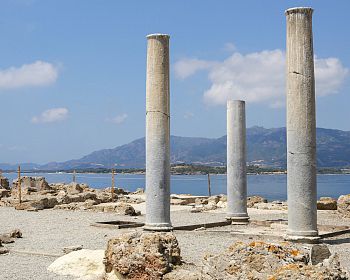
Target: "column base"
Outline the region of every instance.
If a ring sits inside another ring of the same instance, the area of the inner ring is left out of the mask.
[[[288,230],[286,235],[284,237],[285,240],[288,241],[299,243],[308,243],[310,244],[319,243],[319,242],[321,238],[318,234],[318,232],[317,230],[305,231],[292,231]]]
[[[249,223],[249,216],[246,215],[246,214],[243,216],[236,216],[232,215],[231,217],[230,213],[227,217],[226,215],[226,220],[232,221],[231,222],[231,224],[234,225],[245,225]]]
[[[171,224],[169,223],[147,223],[143,226],[143,230],[146,231],[155,231],[168,232],[173,230],[173,228]]]

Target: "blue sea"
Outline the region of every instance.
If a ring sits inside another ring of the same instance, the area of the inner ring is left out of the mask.
[[[270,200],[287,200],[286,181],[286,175],[248,175],[248,195],[260,195]],[[178,194],[208,195],[208,183],[206,175],[173,175],[171,178],[171,193]],[[317,175],[317,181],[318,197],[327,196],[337,198],[342,194],[350,194],[350,175]],[[145,175],[123,174],[117,174],[115,178],[116,186],[130,191],[134,191],[138,188],[145,188]],[[79,183],[85,183],[94,188],[103,188],[110,187],[111,183],[111,174],[96,174],[76,173],[76,181]],[[68,183],[72,181],[72,174],[64,173],[27,173],[23,176],[44,176],[49,183],[56,183],[63,182]],[[213,195],[218,194],[226,194],[226,175],[211,175],[211,191]],[[3,175],[10,179],[10,182],[17,177],[17,173],[6,173]]]

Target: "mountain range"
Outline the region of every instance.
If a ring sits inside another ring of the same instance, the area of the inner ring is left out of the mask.
[[[52,162],[42,165],[29,163],[21,165],[23,170],[57,170],[107,168],[145,168],[145,138],[140,138],[130,143],[110,149],[105,149],[93,152],[79,159],[71,160],[63,162]],[[189,137],[171,136],[171,163],[182,163],[197,164],[215,166],[222,166],[226,164],[226,136],[214,139],[210,138]],[[252,164],[269,167],[286,167],[286,128],[274,128],[268,129],[261,127],[255,126],[247,129],[247,158],[248,164]],[[344,131],[332,129],[317,128],[317,167],[331,167],[338,168],[350,166],[350,131]],[[12,170],[16,169],[16,165],[0,164],[0,169],[7,170]]]

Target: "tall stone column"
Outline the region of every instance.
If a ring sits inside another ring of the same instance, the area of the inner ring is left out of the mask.
[[[287,182],[288,204],[288,228],[287,237],[290,239],[298,239],[318,237],[317,222],[317,198],[316,175],[316,128],[315,105],[314,64],[312,26],[312,17],[313,9],[309,8],[293,8],[286,10],[287,30],[287,52],[286,56],[287,62],[286,70],[287,80]]]
[[[233,223],[244,223],[248,222],[247,205],[247,187],[246,164],[246,131],[245,108],[245,102],[238,100],[229,100],[227,103],[227,212],[227,219],[231,219]]]
[[[147,50],[146,106],[146,219],[145,230],[164,231],[168,231],[172,229],[170,218],[170,130],[169,75],[169,35],[163,34],[152,34],[147,36],[148,43]]]

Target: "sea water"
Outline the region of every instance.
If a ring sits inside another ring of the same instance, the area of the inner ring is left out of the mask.
[[[259,195],[271,200],[287,200],[287,190],[286,175],[248,175],[248,183],[247,185],[248,195]],[[207,175],[171,175],[171,193],[178,194],[208,195],[208,184]],[[322,175],[317,175],[317,189],[318,197],[327,196],[338,198],[341,194],[350,194],[350,175]],[[94,188],[105,188],[111,186],[111,174],[95,173],[76,173],[76,183],[85,183]],[[145,175],[135,174],[117,174],[115,177],[115,186],[125,189],[129,191],[134,191],[138,188],[145,188]],[[27,173],[22,176],[44,176],[49,183],[68,183],[72,181],[73,175],[68,173]],[[221,194],[226,194],[226,175],[210,175],[212,195]],[[10,182],[17,177],[17,173],[6,173],[3,175],[10,179]]]

